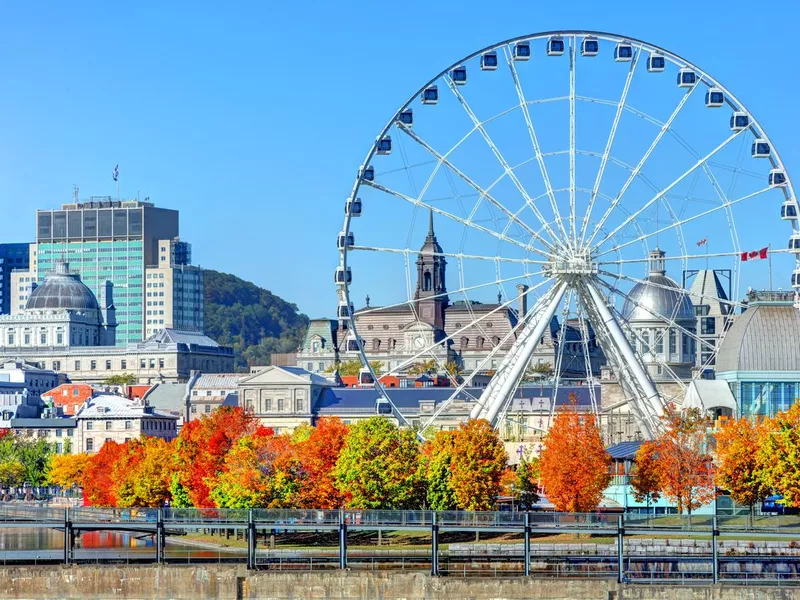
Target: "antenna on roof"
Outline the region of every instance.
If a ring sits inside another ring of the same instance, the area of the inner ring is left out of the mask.
[[[79,188],[77,184],[73,184],[73,201],[77,204],[79,201]]]

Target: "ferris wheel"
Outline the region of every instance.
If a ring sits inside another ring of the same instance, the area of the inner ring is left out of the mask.
[[[432,425],[452,401],[470,392],[475,403],[470,416],[500,423],[535,354],[550,337],[554,340],[553,386],[565,385],[569,326],[591,389],[598,375],[590,360],[597,342],[623,392],[627,407],[649,436],[657,432],[665,404],[653,373],[685,385],[687,376],[676,374],[674,364],[682,349],[698,358],[689,378],[699,376],[717,352],[684,312],[703,301],[736,309],[740,285],[766,287],[766,269],[746,260],[763,256],[767,247],[777,271],[793,273],[786,285],[800,290],[800,232],[797,225],[798,207],[788,173],[768,135],[742,103],[711,75],[672,52],[633,38],[591,31],[561,31],[534,34],[504,41],[474,53],[438,73],[403,104],[377,136],[361,166],[345,206],[345,221],[336,241],[340,264],[335,271],[340,329],[348,336],[343,348],[357,356],[398,419],[408,422],[390,387],[377,377],[375,359],[391,373],[402,373],[420,361],[432,361],[452,378],[452,392],[420,426]],[[717,269],[729,272],[731,292],[703,290],[701,297],[674,284],[686,272]],[[667,325],[657,340],[630,325],[633,313]],[[789,248],[775,225],[782,218],[790,227]],[[476,377],[493,374],[486,387],[475,392]],[[509,327],[497,329],[496,315],[503,315]],[[366,306],[355,308],[354,301],[367,295]],[[663,297],[678,299],[665,306]]]

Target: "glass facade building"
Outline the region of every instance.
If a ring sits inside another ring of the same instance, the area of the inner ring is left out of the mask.
[[[0,244],[0,314],[10,314],[15,291],[11,283],[11,274],[13,270],[27,270],[29,267],[29,243],[11,243],[9,244]]]
[[[46,275],[54,270],[57,260],[69,261],[71,271],[80,275],[81,280],[94,292],[103,309],[113,303],[117,319],[116,344],[121,346],[142,341],[145,337],[144,316],[144,280],[146,267],[158,263],[158,240],[179,236],[178,211],[157,208],[148,202],[130,201],[113,201],[108,198],[92,198],[88,202],[66,204],[59,210],[37,210],[37,238],[38,260],[36,279],[41,283]]]

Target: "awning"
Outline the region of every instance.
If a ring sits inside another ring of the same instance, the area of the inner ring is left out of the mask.
[[[683,408],[698,408],[703,412],[719,408],[724,408],[730,410],[735,415],[737,411],[737,404],[726,381],[718,380],[711,380],[699,379],[691,382],[687,388],[683,404]]]

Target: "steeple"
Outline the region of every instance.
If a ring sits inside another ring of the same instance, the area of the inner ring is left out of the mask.
[[[445,278],[446,264],[442,248],[437,240],[434,228],[433,211],[429,210],[429,227],[425,241],[420,250],[417,261],[417,284],[415,298],[420,301],[419,306],[419,312],[422,319],[438,329],[444,329],[444,308],[448,303]]]
[[[429,209],[429,223],[428,238],[434,238],[435,240],[435,235],[433,223],[433,213],[432,209]]]

